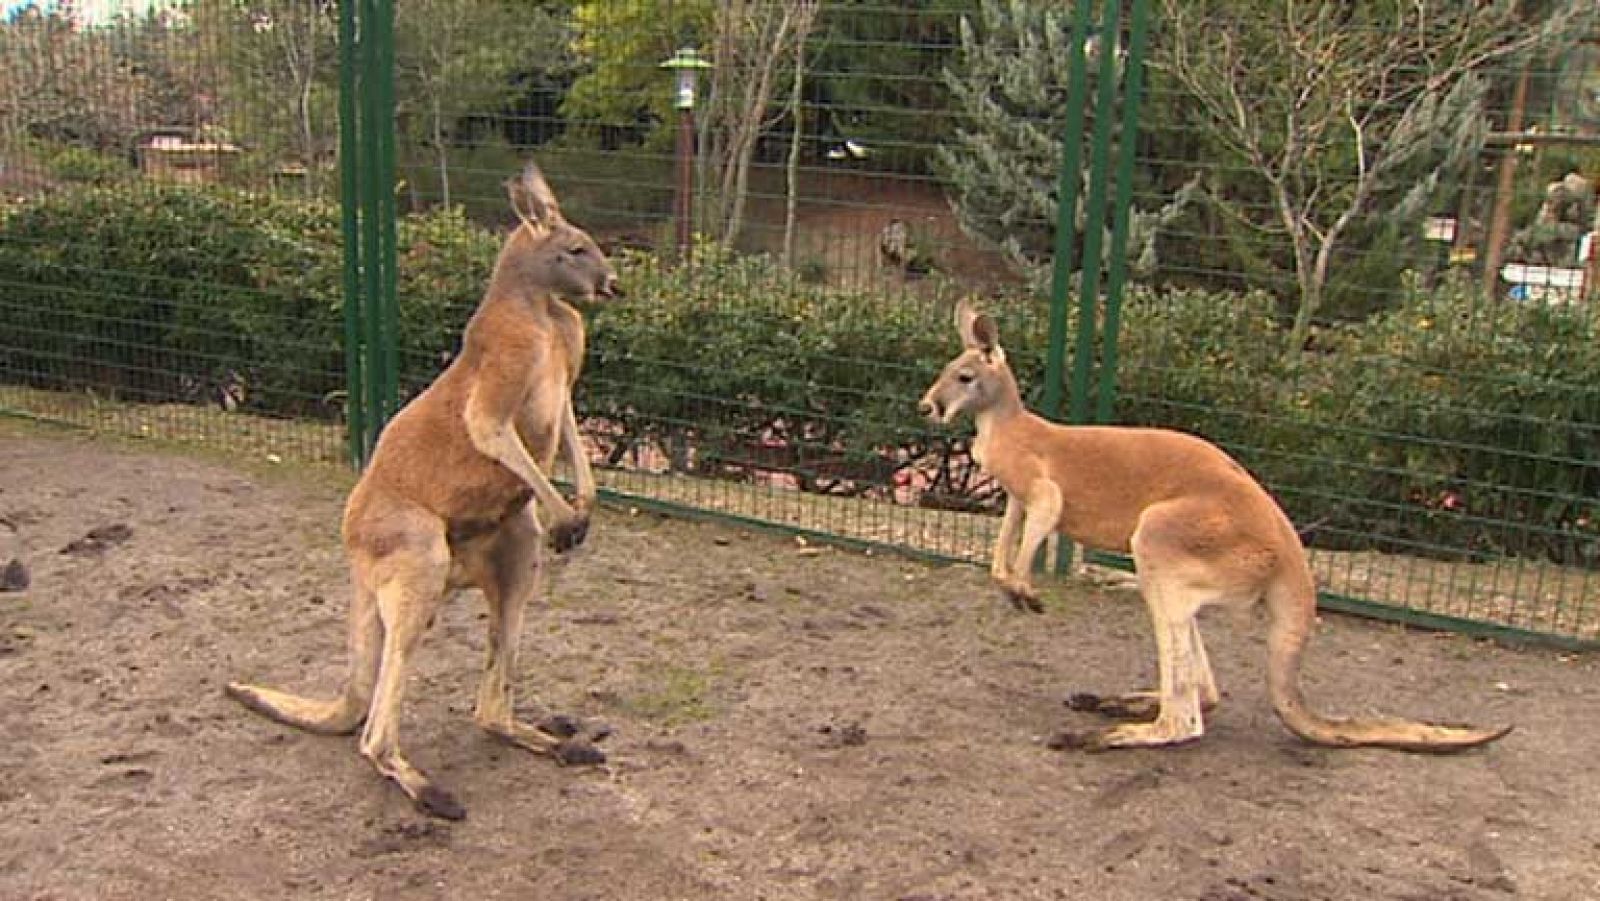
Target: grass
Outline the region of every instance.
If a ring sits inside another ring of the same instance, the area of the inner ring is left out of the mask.
[[[673,664],[662,664],[647,668],[639,680],[640,690],[622,696],[614,703],[620,711],[634,717],[649,720],[670,728],[712,719],[718,711],[713,695],[715,676],[713,669],[699,669]]]

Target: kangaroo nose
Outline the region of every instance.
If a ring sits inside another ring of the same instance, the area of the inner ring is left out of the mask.
[[[616,298],[624,296],[624,293],[620,286],[618,278],[614,275],[609,275],[604,279],[600,293],[604,298]]]
[[[928,400],[921,400],[918,405],[918,412],[925,417],[932,418],[936,415],[936,408],[935,404]]]

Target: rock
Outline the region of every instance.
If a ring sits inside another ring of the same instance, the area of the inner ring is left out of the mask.
[[[110,548],[122,543],[132,536],[132,529],[125,524],[116,523],[91,529],[83,538],[74,540],[61,549],[59,553],[66,555],[99,554]]]
[[[7,592],[18,592],[26,590],[31,582],[29,570],[21,560],[13,557],[0,573],[0,593]]]

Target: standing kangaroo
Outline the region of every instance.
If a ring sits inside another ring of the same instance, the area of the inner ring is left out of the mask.
[[[944,369],[919,403],[921,413],[946,425],[965,412],[976,421],[973,457],[1006,490],[1008,501],[992,560],[991,573],[1016,606],[1041,610],[1029,571],[1042,542],[1053,531],[1099,551],[1131,552],[1157,640],[1160,690],[1107,697],[1075,694],[1070,706],[1136,722],[1059,737],[1052,745],[1093,749],[1171,745],[1198,739],[1204,732],[1202,712],[1218,704],[1219,696],[1195,618],[1201,608],[1215,604],[1244,607],[1264,598],[1269,612],[1267,683],[1274,710],[1290,731],[1310,743],[1340,747],[1371,746],[1442,753],[1487,744],[1507,734],[1512,727],[1490,730],[1393,719],[1338,719],[1322,716],[1307,707],[1299,685],[1302,652],[1316,617],[1315,585],[1300,537],[1278,504],[1242,467],[1213,444],[1194,436],[1162,429],[1057,425],[1025,410],[992,319],[963,301],[956,310],[956,325],[965,349]]]
[[[537,167],[531,164],[506,186],[520,223],[502,246],[485,296],[466,327],[460,353],[430,386],[405,406],[388,424],[346,506],[341,530],[355,586],[349,616],[349,671],[341,694],[334,700],[316,700],[233,682],[226,692],[254,711],[316,733],[347,734],[365,722],[359,751],[427,813],[451,820],[465,817],[461,803],[404,758],[399,747],[399,721],[408,668],[421,638],[444,599],[459,588],[480,588],[488,607],[488,653],[473,715],[478,726],[510,743],[572,765],[604,762],[605,756],[560,716],[539,727],[515,721],[507,673],[515,668],[524,609],[538,588],[545,530],[558,553],[574,547],[585,538],[597,488],[579,437],[571,397],[585,349],[583,318],[565,301],[586,302],[617,296],[617,276],[590,235],[563,219],[556,198]],[[547,479],[560,445],[576,477],[576,507],[568,504]]]

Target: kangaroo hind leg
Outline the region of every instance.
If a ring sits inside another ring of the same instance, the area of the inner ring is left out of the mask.
[[[516,671],[524,615],[529,602],[537,595],[541,573],[545,565],[540,530],[531,510],[525,509],[503,527],[485,561],[473,567],[488,608],[487,658],[480,683],[474,717],[480,727],[508,743],[571,765],[604,763],[605,754],[586,739],[578,737],[579,727],[571,717],[554,716],[535,726],[516,721],[510,684],[511,674]]]
[[[1160,712],[1161,694],[1156,690],[1144,690],[1118,694],[1104,695],[1088,692],[1073,693],[1065,702],[1068,707],[1076,711],[1094,713],[1112,719],[1131,721],[1154,721]],[[1220,701],[1220,695],[1201,636],[1197,618],[1192,618],[1189,628],[1190,651],[1200,683],[1200,705],[1202,712],[1210,712]]]
[[[407,545],[370,564],[368,570],[383,631],[381,660],[370,712],[360,742],[360,751],[381,774],[393,780],[424,813],[448,819],[462,819],[466,812],[451,793],[436,785],[429,777],[405,758],[400,749],[399,729],[403,697],[410,665],[422,638],[444,598],[450,566],[450,553],[440,525],[410,535]]]

